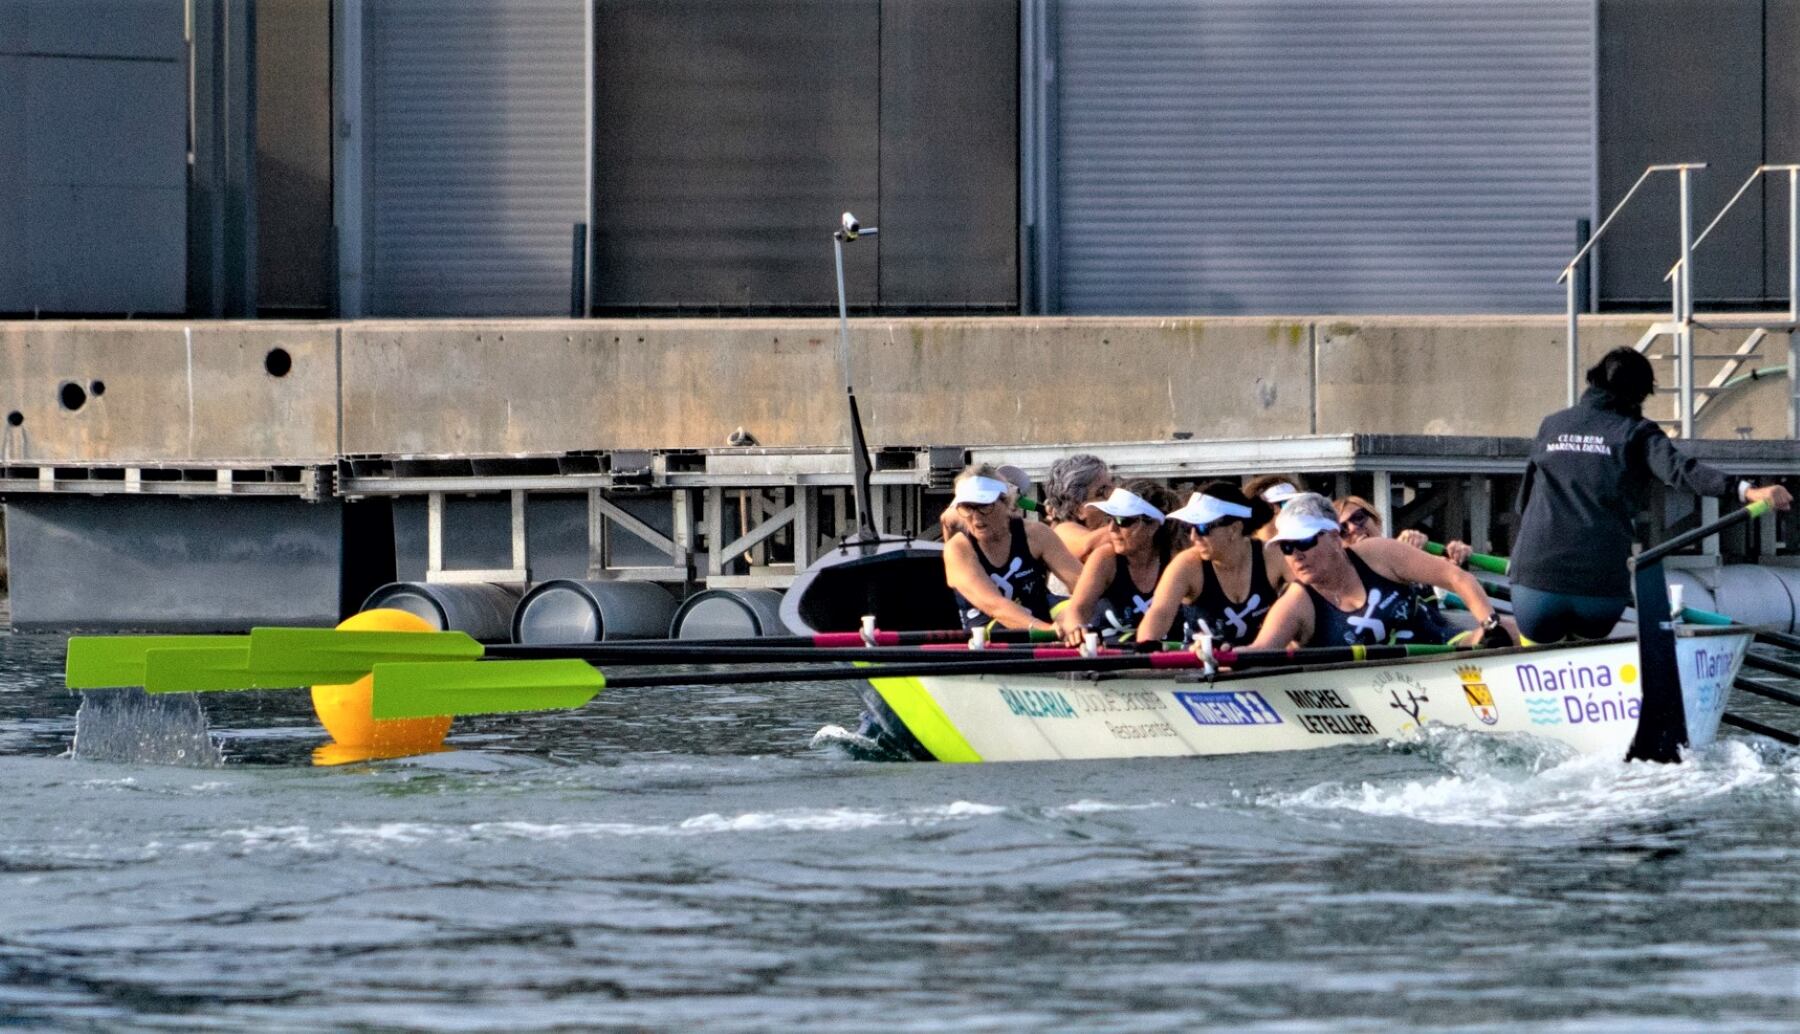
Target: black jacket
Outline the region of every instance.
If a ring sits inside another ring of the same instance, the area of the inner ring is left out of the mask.
[[[1704,496],[1733,496],[1737,483],[1720,471],[1679,453],[1665,433],[1654,423],[1607,392],[1591,387],[1576,405],[1548,416],[1541,424],[1521,488],[1519,531],[1510,568],[1514,582],[1538,590],[1600,597],[1630,597],[1632,588],[1628,565],[1633,539],[1632,518],[1644,508],[1652,477],[1669,486]]]

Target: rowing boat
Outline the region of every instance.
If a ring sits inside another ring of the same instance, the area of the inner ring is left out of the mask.
[[[1643,693],[1637,640],[1620,638],[1574,645],[1516,647],[1396,660],[1215,674],[1020,675],[974,674],[871,679],[861,692],[874,724],[886,740],[917,759],[964,762],[1193,756],[1293,751],[1404,739],[1430,724],[1498,734],[1527,734],[1563,744],[1579,753],[1625,757],[1638,729]],[[1675,634],[1680,691],[1690,745],[1703,746],[1715,738],[1729,692],[1753,635],[1749,629],[1680,626]]]

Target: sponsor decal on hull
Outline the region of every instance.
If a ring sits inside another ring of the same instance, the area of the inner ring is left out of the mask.
[[[1499,711],[1491,691],[1483,680],[1482,670],[1476,665],[1462,665],[1454,669],[1462,683],[1463,694],[1472,712],[1484,725],[1495,725],[1499,719]]]
[[[1235,692],[1178,692],[1173,695],[1189,713],[1198,725],[1270,725],[1283,723],[1281,717],[1260,693],[1253,691]]]
[[[1574,725],[1636,720],[1641,711],[1641,701],[1629,695],[1629,687],[1637,682],[1638,673],[1635,664],[1623,663],[1616,670],[1604,663],[1593,664],[1571,661],[1560,665],[1542,666],[1530,663],[1518,663],[1514,669],[1530,723],[1543,726]]]
[[[1312,735],[1377,735],[1377,730],[1367,717],[1358,712],[1333,689],[1283,690],[1288,699],[1299,711],[1293,716],[1296,723]]]
[[[1034,718],[1077,718],[1077,712],[1065,696],[1057,690],[1021,689],[1002,687],[997,690],[1013,715]]]

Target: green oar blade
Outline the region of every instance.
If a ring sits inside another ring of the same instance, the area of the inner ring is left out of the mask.
[[[150,650],[195,647],[218,647],[247,642],[243,635],[148,635],[144,636],[76,636],[68,639],[65,680],[69,689],[99,689],[143,686],[145,681],[145,657]]]
[[[569,659],[513,661],[455,661],[378,663],[374,668],[372,715],[377,719],[485,714],[524,711],[573,709],[589,702],[607,683],[601,672],[585,661]]]
[[[262,685],[302,686],[351,683],[370,673],[375,664],[395,662],[442,662],[475,660],[484,654],[481,644],[463,632],[340,631],[335,629],[270,627],[253,629],[250,638],[250,669]]]
[[[168,693],[247,689],[256,688],[249,667],[250,647],[240,639],[237,643],[219,646],[187,646],[150,650],[145,657],[144,689],[150,693]]]

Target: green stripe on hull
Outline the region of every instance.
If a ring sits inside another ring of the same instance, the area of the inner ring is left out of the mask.
[[[870,683],[918,742],[940,762],[979,762],[984,760],[969,744],[934,700],[918,678],[871,678]]]

